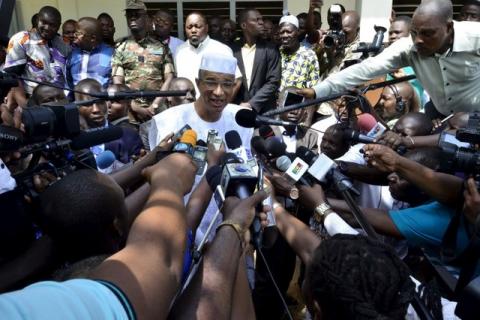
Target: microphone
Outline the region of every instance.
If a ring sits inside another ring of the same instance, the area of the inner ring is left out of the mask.
[[[220,166],[216,165],[216,166],[211,167],[206,171],[205,176],[210,188],[213,192],[221,182],[221,176],[222,170]]]
[[[345,139],[350,142],[358,143],[362,143],[369,144],[374,142],[375,138],[367,135],[361,134],[360,132],[353,130],[349,128],[346,128],[343,135],[344,139]]]
[[[141,90],[137,91],[113,92],[100,92],[88,93],[88,95],[94,98],[106,100],[116,101],[121,100],[127,100],[141,98],[165,97],[182,96],[187,96],[188,91],[184,90],[168,91],[150,91]]]
[[[175,152],[185,153],[191,155],[189,156],[193,156],[194,148],[196,146],[197,142],[197,135],[195,131],[191,129],[189,129],[184,131],[179,141],[175,143],[173,148],[172,151]]]
[[[23,144],[23,135],[22,131],[16,128],[3,125],[0,125],[0,152],[15,151],[19,149]]]
[[[358,128],[361,133],[367,133],[373,129],[377,124],[377,120],[370,114],[368,113],[364,113],[357,116],[357,124]]]
[[[95,159],[97,166],[98,169],[103,173],[108,174],[112,172],[113,170],[113,165],[116,159],[116,158],[112,151],[108,150],[106,150],[97,155]]]
[[[272,137],[265,140],[265,147],[269,155],[269,159],[276,158],[277,158],[285,154],[287,146],[280,139],[276,137]]]
[[[196,146],[207,147],[208,147],[206,142],[200,139],[200,141],[199,139],[196,143]]]
[[[253,111],[245,109],[240,109],[237,113],[235,117],[237,124],[243,127],[250,128],[254,128],[259,127],[262,125],[291,126],[297,126],[296,123],[279,120],[272,119],[264,116],[258,115]]]
[[[255,153],[263,156],[268,158],[268,152],[265,145],[265,141],[262,137],[258,136],[254,136],[251,140],[251,147],[255,152]]]
[[[286,173],[287,176],[296,183],[298,182],[303,185],[311,186],[311,182],[304,176],[309,166],[299,158],[295,158],[292,163],[292,161],[286,154],[276,159],[276,166],[279,171]],[[303,173],[299,174],[295,172],[301,172],[302,168],[303,165]]]
[[[70,147],[74,150],[79,150],[106,143],[115,140],[120,139],[123,135],[123,131],[121,127],[110,126],[106,128],[100,128],[87,130],[82,132],[76,136],[71,139]]]
[[[231,196],[235,196],[243,200],[247,198],[252,194],[253,194],[257,186],[258,178],[252,167],[244,163],[233,154],[223,158],[229,161],[224,164],[221,179],[221,184],[225,197]],[[257,249],[261,247],[262,243],[262,237],[261,226],[259,218],[255,217],[251,227],[253,243]]]
[[[232,130],[225,133],[225,141],[228,148],[228,149],[245,163],[249,160],[246,149],[243,147],[241,138],[238,132],[234,130]]]

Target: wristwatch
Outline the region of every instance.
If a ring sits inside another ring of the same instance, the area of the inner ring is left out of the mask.
[[[323,202],[314,209],[314,218],[319,222],[323,222],[324,219],[327,214],[327,211],[332,211],[331,207],[325,202]]]

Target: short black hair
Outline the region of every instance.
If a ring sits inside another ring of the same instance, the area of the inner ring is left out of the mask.
[[[412,22],[412,18],[408,16],[402,15],[401,16],[397,16],[393,21],[394,22],[401,21],[405,23],[410,26]]]
[[[154,13],[154,16],[156,16],[160,14],[161,13],[163,13],[167,15],[169,20],[170,20],[171,23],[175,22],[174,21],[174,17],[172,13],[167,9],[160,9]]]
[[[37,28],[38,25],[39,15],[40,14],[36,13],[31,17],[31,22],[32,28]]]
[[[105,18],[111,20],[112,22],[114,21],[112,17],[107,13],[105,12],[103,12],[99,14],[97,18],[97,20],[102,19],[100,18]]]
[[[41,8],[38,14],[40,19],[40,16],[44,15],[48,15],[52,17],[56,20],[57,20],[60,25],[61,21],[61,15],[60,11],[56,8],[51,6],[45,6]]]
[[[198,11],[193,11],[191,12],[187,15],[185,17],[185,21],[192,15],[197,15],[201,17],[201,18],[204,22],[204,23],[208,25],[208,21],[205,15],[202,13]]]
[[[40,206],[39,223],[43,230],[61,247],[61,251],[68,259],[75,260],[81,259],[95,254],[112,253],[107,241],[113,241],[108,237],[113,237],[114,220],[126,214],[126,210],[123,197],[111,178],[91,169],[82,169],[69,174],[65,177],[51,186],[44,192],[40,196],[39,202]]]
[[[307,19],[308,15],[307,13],[303,12],[301,13],[296,16],[298,20],[299,19]]]
[[[247,8],[246,8],[242,10],[241,10],[238,16],[238,22],[241,24],[245,22],[248,18],[248,14],[253,11],[257,12],[259,11],[255,8],[251,7]]]
[[[404,319],[409,305],[413,298],[415,286],[409,277],[409,271],[407,267],[389,246],[378,241],[364,236],[358,235],[338,234],[318,245],[306,274],[314,300],[320,305],[323,316],[327,319],[349,320],[354,319]]]

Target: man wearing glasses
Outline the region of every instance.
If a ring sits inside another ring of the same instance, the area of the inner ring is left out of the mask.
[[[232,56],[215,53],[205,53],[202,57],[196,81],[200,96],[195,102],[181,105],[169,109],[158,115],[153,118],[153,124],[150,129],[149,136],[150,148],[152,149],[164,138],[171,132],[176,133],[184,126],[188,124],[197,134],[199,140],[207,141],[208,131],[212,129],[217,130],[218,136],[224,140],[225,133],[231,130],[236,130],[239,134],[244,144],[248,148],[254,130],[241,127],[235,122],[235,116],[240,106],[228,103],[234,91],[235,81],[235,73],[237,65],[237,60]]]
[[[145,4],[140,0],[127,0],[126,19],[132,36],[117,44],[115,52],[112,61],[112,75],[114,84],[126,84],[133,90],[167,90],[175,72],[172,57],[169,48],[149,35],[147,31],[150,23],[147,13]],[[149,120],[158,112],[162,99],[157,98],[156,100],[146,99],[135,99],[132,103],[130,118],[131,123],[139,124]]]

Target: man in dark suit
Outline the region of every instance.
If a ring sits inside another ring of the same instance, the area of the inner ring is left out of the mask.
[[[265,42],[260,38],[263,32],[263,19],[260,13],[255,9],[245,9],[239,15],[239,21],[243,34],[243,39],[241,43],[235,45],[233,50],[243,77],[238,93],[234,101],[237,104],[254,110],[258,113],[262,113],[267,111],[276,107],[276,101],[281,75],[281,61],[279,51],[273,44]]]

